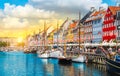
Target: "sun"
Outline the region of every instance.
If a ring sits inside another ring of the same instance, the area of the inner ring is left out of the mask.
[[[23,42],[23,37],[22,39],[21,37],[17,39],[17,41],[18,43]]]

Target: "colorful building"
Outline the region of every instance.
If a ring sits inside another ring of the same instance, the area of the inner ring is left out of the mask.
[[[55,29],[51,31],[47,36],[47,40],[48,44],[53,44],[53,36],[55,31],[56,33],[57,29]]]
[[[68,44],[69,42],[76,43],[74,42],[78,41],[78,30],[76,28],[76,31],[72,31],[77,27],[78,23],[78,20],[72,20],[72,21],[69,26],[67,30],[67,34],[66,37]]]
[[[85,38],[84,42],[87,43],[92,43],[92,21],[90,17],[85,21],[84,26],[85,30],[84,31],[84,40]]]
[[[91,15],[95,12],[95,8],[93,6],[90,11],[82,18],[80,22],[82,22],[80,23],[84,25],[83,26],[81,30],[85,30],[83,32],[83,37],[84,43],[92,43],[92,24]]]
[[[117,12],[115,24],[117,27],[117,41],[120,42],[120,10],[118,11]]]
[[[53,39],[53,43],[56,44],[61,44],[65,42],[65,40],[63,36],[65,29],[69,27],[67,25],[69,24],[69,20],[67,18],[59,28],[58,27],[55,33],[54,31]]]
[[[120,7],[118,6],[109,6],[105,15],[102,29],[103,33],[103,38],[102,36],[104,42],[105,41],[109,41],[113,40],[111,41],[116,40],[117,36],[116,32],[117,34],[117,27],[115,23],[116,17],[116,13],[119,9],[120,11]]]
[[[93,36],[92,43],[98,43],[102,42],[102,27],[104,18],[106,11],[102,8],[100,8],[99,11],[94,11],[96,12],[92,15],[91,19],[92,17],[92,29],[93,27],[92,31],[93,29],[92,34]]]

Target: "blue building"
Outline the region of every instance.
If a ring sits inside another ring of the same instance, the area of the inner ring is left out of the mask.
[[[92,32],[93,36],[92,43],[98,43],[102,42],[102,29],[103,21],[106,11],[102,9],[100,10],[95,12],[92,16],[92,25],[93,31]]]

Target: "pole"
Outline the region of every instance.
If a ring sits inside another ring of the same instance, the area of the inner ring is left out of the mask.
[[[44,51],[46,49],[45,45],[46,35],[45,37],[46,33],[45,29],[46,27],[46,21],[44,21]]]
[[[58,19],[57,22],[57,50],[58,48],[58,27],[59,23],[58,25]]]
[[[80,38],[81,40],[80,33],[81,33],[80,28],[81,25],[80,20],[80,11],[79,13],[79,21],[78,25],[79,29],[78,27],[79,35],[79,51],[80,49],[80,45],[81,41]]]

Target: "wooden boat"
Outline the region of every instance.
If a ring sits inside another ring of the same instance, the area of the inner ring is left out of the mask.
[[[115,76],[118,75],[120,76],[120,56],[118,52],[115,56],[115,52],[111,52],[111,54],[107,49],[106,51],[103,47],[99,47],[105,55],[106,56],[105,60],[106,64],[106,68],[108,72],[116,74]]]
[[[119,62],[106,58],[106,66],[108,71],[116,74],[120,75],[120,62]]]
[[[58,61],[59,64],[66,65],[71,65],[72,64],[72,60],[71,57],[67,57],[66,52],[63,52],[65,53],[61,55],[63,56],[59,56]]]
[[[60,60],[58,62],[59,64],[68,65],[72,64],[72,59],[70,57],[66,57],[63,56],[58,58]]]

